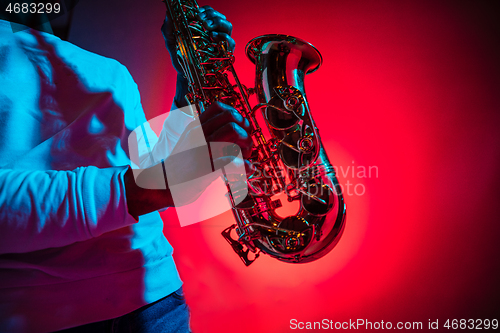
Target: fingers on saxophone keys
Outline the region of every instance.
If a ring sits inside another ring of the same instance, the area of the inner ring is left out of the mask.
[[[210,31],[213,31],[221,33],[225,33],[230,36],[232,32],[232,24],[228,21],[224,15],[214,10],[210,6],[205,6],[200,8],[200,12],[198,16],[203,23],[206,29]]]
[[[240,128],[248,134],[250,131],[250,126],[249,121],[245,118],[235,109],[225,104],[219,102],[215,102],[210,106],[201,114],[200,119],[204,132],[207,137],[211,135],[223,126],[228,123],[233,123],[237,124]]]
[[[252,163],[248,160],[244,159],[245,169],[247,176],[251,176],[256,170],[256,169]]]
[[[226,19],[226,16],[214,10],[212,7],[208,6],[203,6],[199,8],[199,14],[200,19],[204,19],[217,16],[223,19]]]
[[[217,42],[223,41],[227,41],[228,45],[228,49],[231,51],[234,51],[235,47],[235,42],[233,38],[229,35],[227,33],[211,31],[213,32],[210,33],[213,40]]]
[[[225,33],[229,35],[231,35],[232,31],[232,24],[228,21],[227,20],[216,17],[203,21],[203,23],[206,29],[210,31],[213,31],[221,33]]]
[[[244,158],[249,158],[251,154],[252,141],[250,135],[242,127],[237,124],[233,122],[229,122],[224,125],[217,130],[212,134],[207,137],[207,142],[228,142],[233,143],[239,146],[241,150],[242,154]]]

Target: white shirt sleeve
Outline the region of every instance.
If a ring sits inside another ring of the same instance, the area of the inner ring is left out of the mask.
[[[63,246],[98,236],[106,232],[130,225],[137,221],[128,213],[125,197],[125,191],[123,176],[128,167],[113,167],[102,169],[90,166],[78,168],[72,171],[58,171],[10,170],[0,169],[0,253],[20,253],[34,251],[46,248]]]
[[[109,167],[98,168],[93,166],[95,156],[88,156],[88,165],[66,171],[25,169],[21,168],[10,168],[0,169],[0,253],[24,253],[47,248],[64,246],[99,236],[104,233],[130,225],[137,222],[128,212],[124,181],[123,176],[127,169],[128,158],[124,158],[117,162],[113,161]],[[146,120],[140,101],[140,97],[137,86],[126,69],[120,65],[123,75],[117,83],[127,85],[116,90],[116,102],[123,108],[125,125],[129,128],[142,124],[135,140],[138,149],[129,149],[129,154],[134,163],[134,153],[140,167],[147,167],[156,156],[168,156],[182,132],[181,128],[191,121],[189,117],[178,111],[170,115],[163,125],[163,130],[158,139]],[[116,69],[113,61],[109,68]]]
[[[140,168],[142,169],[150,167],[159,163],[170,155],[177,142],[185,129],[195,118],[184,113],[173,104],[170,112],[159,116],[143,123],[133,131],[129,139],[129,144],[132,164],[132,168]],[[158,137],[150,126],[163,121],[162,129]]]

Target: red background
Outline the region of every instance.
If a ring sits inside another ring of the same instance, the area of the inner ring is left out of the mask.
[[[306,265],[291,265],[263,256],[247,269],[219,234],[234,221],[229,213],[196,225],[180,228],[173,210],[162,215],[168,222],[164,231],[175,249],[175,257],[192,312],[192,328],[196,332],[289,332],[291,319],[302,321],[365,319],[372,321],[422,321],[427,328],[428,320],[500,318],[499,255],[500,115],[500,60],[499,7],[479,1],[282,1],[256,0],[247,2],[214,0],[200,2],[223,12],[234,25],[233,36],[237,43],[235,66],[243,82],[251,86],[254,79],[254,68],[244,54],[245,43],[255,36],[271,33],[289,34],[309,41],[322,52],[324,64],[317,72],[307,77],[305,83],[311,108],[331,161],[338,169],[341,183],[361,184],[356,189],[364,195],[345,195],[348,212],[345,234],[337,247],[323,259]],[[160,1],[87,1],[77,4],[70,40],[83,48],[117,59],[128,67],[138,84],[147,116],[151,118],[169,108],[173,97],[175,76],[160,33],[165,8]],[[379,173],[364,178],[352,174],[352,168],[376,166]]]

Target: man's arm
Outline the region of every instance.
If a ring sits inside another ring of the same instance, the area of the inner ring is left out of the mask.
[[[130,225],[136,222],[128,212],[125,199],[125,187],[123,175],[126,171],[126,167],[116,167],[101,169],[91,166],[76,169],[72,171],[62,171],[12,170],[0,169],[0,253],[24,253],[52,247],[59,247],[96,237],[104,233]]]
[[[250,134],[250,123],[233,108],[221,103],[214,103],[200,116],[198,122],[193,122],[184,130],[171,155],[165,157],[164,162],[156,156],[157,164],[145,169],[134,170],[130,169],[126,172],[124,180],[127,196],[127,203],[130,214],[135,217],[163,208],[173,206],[173,201],[169,186],[197,180],[196,187],[192,183],[183,190],[181,201],[178,192],[176,195],[177,203],[182,202],[186,204],[193,199],[214,180],[218,177],[216,173],[212,173],[212,177],[206,178],[212,171],[208,158],[210,158],[214,168],[218,169],[230,163],[241,166],[244,171],[243,163],[249,163],[227,154],[223,148],[219,149],[215,147],[225,147],[233,143],[241,147],[242,158],[248,158],[251,153],[252,140]],[[206,145],[200,146],[198,141],[201,135],[211,147],[211,157],[203,153],[207,151]],[[155,190],[158,182],[165,185],[163,190]],[[175,180],[177,184],[169,184],[169,180]],[[209,144],[218,142],[223,144]]]
[[[151,190],[137,185],[131,170],[127,167],[120,167],[101,169],[91,166],[69,171],[0,170],[0,253],[17,253],[34,251],[46,248],[64,246],[91,238],[136,223],[138,216],[173,205],[172,197],[167,183],[164,190]],[[217,103],[208,108],[201,117],[197,127],[188,130],[202,130],[208,142],[233,142],[241,146],[246,157],[251,144],[248,122],[231,107]],[[198,179],[200,171],[196,169],[196,155],[188,154],[187,160],[167,159],[166,163],[182,171],[180,176],[186,179]],[[180,148],[189,142],[189,131],[185,131],[177,144]],[[177,93],[182,94],[186,86],[178,85]],[[153,172],[163,165],[159,164],[151,168]],[[211,9],[209,18],[213,18],[215,14]],[[140,174],[148,175],[148,168]],[[231,158],[221,157],[221,162]],[[224,32],[220,36],[230,37]]]

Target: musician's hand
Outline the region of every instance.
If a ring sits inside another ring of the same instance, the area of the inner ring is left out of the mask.
[[[199,9],[198,19],[203,22],[204,27],[210,32],[210,36],[217,42],[222,41],[227,41],[230,51],[234,50],[235,42],[231,36],[232,30],[232,24],[228,21],[224,15],[216,11],[209,6],[204,6]],[[173,23],[166,17],[161,29],[164,37],[166,46],[170,54],[174,66],[179,74],[183,75],[182,69],[177,61],[176,50],[176,42],[173,30]]]
[[[133,216],[138,216],[148,212],[169,206],[189,204],[199,197],[212,182],[221,176],[220,169],[224,168],[226,177],[230,181],[232,188],[245,187],[246,178],[242,177],[246,169],[247,174],[252,172],[250,164],[246,159],[250,157],[252,147],[251,130],[249,122],[230,106],[217,102],[208,107],[199,118],[199,122],[195,121],[186,127],[170,155],[162,163],[140,171],[134,179],[129,169],[126,180],[126,187],[129,210]],[[164,172],[166,176],[166,190],[147,190],[155,187],[158,182],[163,182]],[[234,151],[234,143],[241,148],[241,156],[238,150]],[[205,140],[210,148],[210,156],[208,152]],[[175,193],[170,192],[175,185]]]
[[[196,146],[193,143],[193,138],[197,139],[197,135],[193,135],[193,133],[203,133],[205,139],[207,143],[216,142],[234,143],[240,147],[243,158],[248,159],[251,154],[252,144],[250,122],[242,116],[238,111],[230,106],[219,102],[215,102],[206,109],[199,117],[199,122],[193,122],[185,129],[172,152],[172,155],[180,151],[185,151],[187,147]],[[215,163],[216,159],[222,157],[226,157],[227,153],[220,151],[212,151],[212,157]]]
[[[200,7],[200,12],[198,16],[203,23],[205,28],[210,31],[210,34],[213,39],[218,42],[223,41],[227,41],[230,50],[233,51],[235,47],[235,40],[231,37],[232,29],[232,24],[228,21],[224,15],[216,11],[209,6]]]

